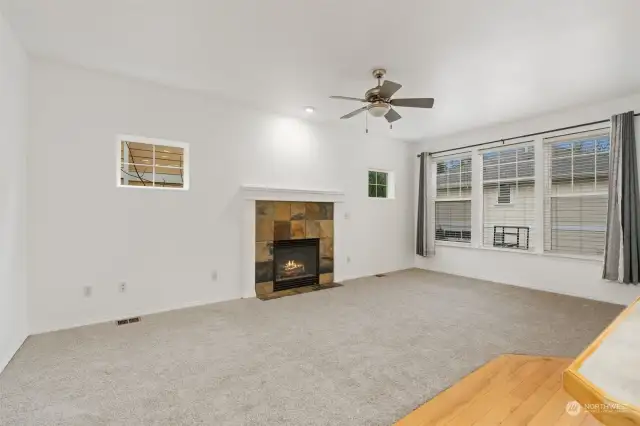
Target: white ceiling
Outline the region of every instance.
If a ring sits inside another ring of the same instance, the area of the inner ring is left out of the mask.
[[[404,140],[450,133],[640,91],[640,1],[634,0],[193,0],[0,0],[0,9],[30,52],[90,67],[121,73],[173,86],[213,92],[224,99],[235,99],[244,104],[304,118],[303,106],[312,105],[318,110],[311,120],[335,120],[360,104],[327,99],[329,95],[362,96],[374,83],[369,70],[380,65],[389,69],[388,78],[404,85],[396,97],[436,97],[434,110],[397,109],[404,118],[395,124],[391,135]],[[357,117],[352,125],[363,125],[364,117]]]

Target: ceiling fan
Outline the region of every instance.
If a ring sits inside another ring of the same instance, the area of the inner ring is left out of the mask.
[[[366,105],[341,117],[341,119],[348,119],[367,110],[373,117],[380,117],[384,116],[389,123],[393,123],[403,117],[391,107],[395,107],[432,108],[434,104],[434,98],[416,98],[390,99],[403,85],[385,79],[381,85],[381,81],[384,77],[386,73],[386,69],[375,69],[372,76],[378,80],[378,85],[370,89],[365,93],[364,98],[357,98],[341,96],[329,96],[333,99],[351,100],[366,103]]]

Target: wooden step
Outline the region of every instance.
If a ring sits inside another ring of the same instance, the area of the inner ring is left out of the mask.
[[[432,399],[395,424],[398,426],[436,426],[440,425],[459,426],[517,425],[544,426],[558,425],[565,426],[595,426],[600,424],[594,417],[579,407],[579,412],[568,412],[567,405],[574,400],[562,388],[562,373],[571,363],[573,359],[519,355],[503,355],[491,361]]]

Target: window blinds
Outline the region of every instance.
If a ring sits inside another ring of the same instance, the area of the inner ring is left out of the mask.
[[[471,202],[472,180],[471,157],[467,155],[463,157],[440,159],[435,159],[436,165],[436,183],[434,225],[435,231],[435,239],[441,241],[471,242]]]
[[[544,248],[545,252],[552,252],[587,255],[603,255],[606,227],[608,195],[609,153],[610,149],[609,136],[607,131],[583,133],[566,137],[545,139],[545,159]]]
[[[437,201],[435,204],[435,239],[439,241],[471,242],[471,200],[459,201]]]
[[[535,156],[533,144],[519,144],[514,146],[483,150],[481,154],[483,167],[483,246],[528,250],[533,247],[533,241],[535,217]]]

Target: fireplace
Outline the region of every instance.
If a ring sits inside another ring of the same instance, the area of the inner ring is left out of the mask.
[[[316,238],[304,239],[274,241],[274,260],[273,265],[274,291],[278,291],[311,285],[319,284],[319,266],[320,262],[319,247],[320,240]]]
[[[257,200],[255,204],[255,288],[257,297],[265,300],[312,291],[335,286],[334,275],[334,203],[322,202],[301,202]]]

